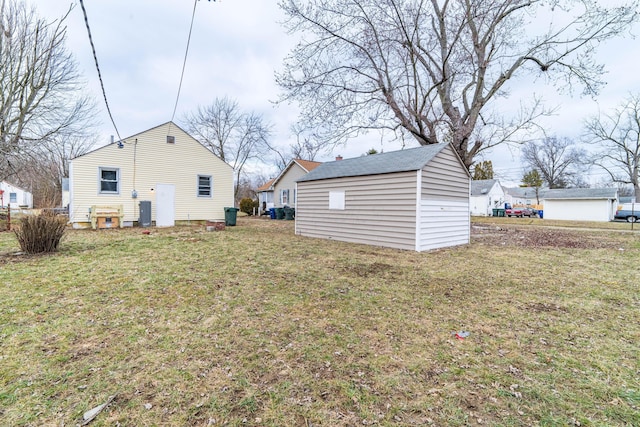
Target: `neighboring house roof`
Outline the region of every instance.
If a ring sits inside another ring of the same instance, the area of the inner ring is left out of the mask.
[[[11,187],[15,189],[26,193],[30,193],[29,191],[21,187],[11,183],[7,181],[1,181],[0,184],[1,184],[0,187]]]
[[[302,168],[307,174],[324,163],[314,161],[299,159],[292,159],[288,164],[279,174],[277,177],[272,179],[257,189],[258,192],[262,192],[273,191],[275,185],[286,173],[295,163]]]
[[[372,175],[401,172],[413,171],[421,169],[449,144],[433,144],[415,148],[383,153],[375,154],[348,159],[340,160],[324,163],[316,168],[308,174],[298,179],[298,182],[311,181],[343,177],[348,177]]]
[[[322,162],[311,161],[307,160],[298,159],[294,159],[293,161],[303,168],[306,172],[310,172],[322,164]]]
[[[543,196],[545,200],[558,199],[617,199],[617,188],[573,188],[569,189],[551,189],[545,190]]]
[[[536,198],[536,188],[532,187],[517,187],[509,188],[503,187],[504,192],[508,195],[515,197],[526,199],[532,199]],[[538,197],[543,198],[543,195],[546,189],[539,189]]]
[[[487,194],[494,186],[498,181],[494,179],[487,180],[472,180],[471,183],[470,196],[481,196]]]
[[[618,190],[615,188],[580,188],[558,189],[549,189],[545,188],[539,190],[539,195],[540,199],[611,199],[616,199]],[[532,199],[536,197],[535,192],[535,188],[529,187],[517,187],[515,188],[504,188],[505,193],[514,197]]]
[[[275,180],[275,178],[273,178],[261,186],[257,188],[257,192],[262,192],[273,191],[273,190],[272,186]]]

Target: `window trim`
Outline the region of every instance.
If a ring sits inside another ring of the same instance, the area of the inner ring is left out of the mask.
[[[212,175],[208,175],[198,174],[197,177],[197,197],[202,198],[212,198],[213,196],[213,180]],[[208,179],[208,194],[201,194],[201,191],[205,189],[205,187],[201,188],[200,179],[204,178]]]
[[[289,204],[289,189],[281,189],[280,192],[280,204],[284,206]],[[285,197],[286,199],[286,201],[285,202]],[[286,197],[285,196],[286,193]]]
[[[120,168],[110,167],[99,167],[98,180],[98,184],[99,194],[112,195],[120,195],[120,181],[121,177],[120,172]],[[103,182],[116,182],[116,190],[114,191],[103,190],[102,186]],[[103,171],[116,172],[116,177],[115,181],[107,180],[103,179]]]

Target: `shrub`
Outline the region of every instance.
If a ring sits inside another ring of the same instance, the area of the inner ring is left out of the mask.
[[[21,218],[19,225],[14,231],[22,251],[31,254],[56,251],[66,228],[66,218],[63,216],[56,216],[55,214],[46,212],[39,215],[29,215]]]
[[[259,207],[259,202],[255,201],[250,198],[244,198],[240,200],[239,208],[240,210],[241,211],[249,215],[253,215],[253,209]]]

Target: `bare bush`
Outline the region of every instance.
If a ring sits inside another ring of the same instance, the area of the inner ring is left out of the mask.
[[[20,221],[18,226],[14,231],[22,251],[31,254],[50,252],[56,252],[66,227],[66,218],[63,216],[58,216],[52,213],[44,213],[39,215],[31,215],[23,217]]]

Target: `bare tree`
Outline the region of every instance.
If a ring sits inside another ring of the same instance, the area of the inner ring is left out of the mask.
[[[65,47],[66,37],[65,22],[68,14],[53,22],[47,22],[36,15],[35,10],[16,0],[0,0],[0,180],[18,174],[18,165],[23,165],[37,157],[41,148],[60,135],[84,128],[87,119],[91,118],[93,104],[87,97],[80,94],[83,88],[74,59]]]
[[[21,160],[18,170],[13,179],[21,186],[30,190],[34,198],[34,205],[41,208],[61,206],[62,198],[62,180],[69,177],[69,168],[70,160],[86,153],[94,147],[97,141],[97,137],[91,122],[86,122],[86,129],[59,133],[49,139],[43,143],[38,145],[29,158]]]
[[[245,166],[249,160],[261,158],[266,152],[268,148],[268,140],[271,134],[271,126],[263,121],[262,117],[253,112],[247,113],[241,111],[237,101],[225,97],[215,99],[211,105],[204,107],[198,107],[197,112],[186,115],[187,128],[191,134],[221,159],[232,166],[236,175],[235,180],[234,197],[238,195],[239,184],[243,175]]]
[[[600,148],[593,158],[593,163],[603,169],[610,177],[613,182],[623,184],[632,184],[637,202],[640,200],[640,95],[631,95],[610,114],[593,117],[586,122],[586,132],[590,136],[592,144],[597,144]]]
[[[601,83],[602,67],[593,60],[595,46],[623,32],[637,19],[637,1],[617,7],[604,7],[595,0],[319,0],[279,0],[287,18],[285,25],[290,32],[304,34],[303,39],[286,58],[283,70],[277,74],[277,81],[283,90],[282,101],[296,100],[301,104],[303,121],[317,128],[326,140],[343,141],[369,129],[391,129],[413,138],[421,145],[450,141],[468,168],[480,152],[506,141],[520,141],[522,130],[531,130],[539,116],[548,113],[538,99],[520,106],[511,118],[497,113],[495,101],[508,96],[507,82],[514,77],[540,74],[560,87],[569,89],[577,82],[587,94],[596,94]]]
[[[584,184],[579,170],[586,162],[586,151],[578,147],[572,140],[566,138],[548,137],[538,142],[529,142],[524,145],[521,151],[521,157],[524,162],[529,168],[538,172],[541,176],[544,182],[551,188],[582,187]]]
[[[273,161],[277,169],[280,171],[284,170],[291,160],[295,158],[314,161],[321,151],[328,149],[330,145],[320,139],[314,130],[307,127],[301,123],[295,123],[290,127],[291,135],[295,138],[295,142],[284,148],[271,145],[268,146],[273,155]]]

